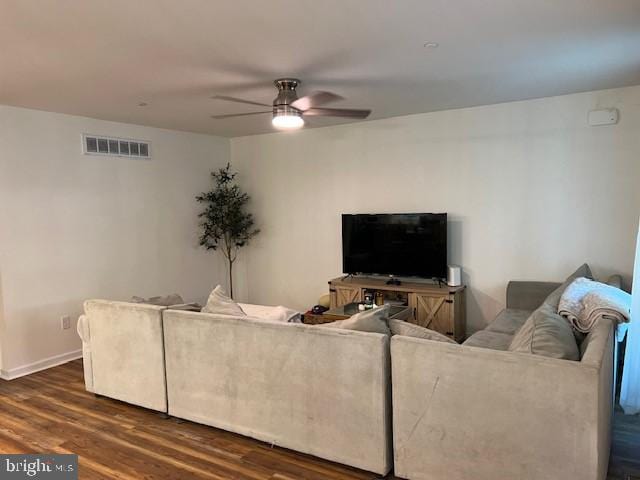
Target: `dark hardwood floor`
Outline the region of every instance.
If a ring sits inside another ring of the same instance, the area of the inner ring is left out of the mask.
[[[82,364],[80,360],[12,381],[0,381],[0,453],[78,453],[81,479],[166,479],[309,480],[332,479],[338,480],[375,479],[376,475],[265,444],[239,435],[173,418],[166,420],[157,413],[105,398],[98,399],[84,390]],[[617,413],[609,479],[626,480],[629,474],[640,476],[640,417],[626,417]]]
[[[614,418],[613,442],[609,469],[608,480],[640,480],[640,416],[636,415],[632,416],[624,416],[621,411],[617,411]]]

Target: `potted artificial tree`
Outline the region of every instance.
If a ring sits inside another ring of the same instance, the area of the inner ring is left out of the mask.
[[[227,166],[211,173],[215,184],[213,189],[196,197],[197,201],[205,205],[205,209],[199,214],[201,231],[199,244],[209,250],[221,249],[228,263],[229,283],[229,293],[233,298],[233,266],[240,248],[246,245],[260,230],[254,227],[254,220],[252,214],[245,211],[246,206],[250,199],[249,195],[243,192],[235,181],[236,173],[230,171],[230,163]]]

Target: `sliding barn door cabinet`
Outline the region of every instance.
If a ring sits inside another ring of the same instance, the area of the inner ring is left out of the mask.
[[[423,282],[403,282],[399,285],[387,284],[385,278],[349,276],[334,279],[329,282],[332,309],[351,303],[358,303],[363,301],[366,291],[374,294],[379,291],[384,297],[386,303],[391,303],[407,305],[410,309],[410,314],[407,321],[441,333],[459,342],[463,341],[465,337],[466,316],[465,307],[465,286],[453,287]]]

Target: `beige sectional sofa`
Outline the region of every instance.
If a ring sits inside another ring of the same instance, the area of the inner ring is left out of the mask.
[[[600,320],[596,327],[580,344],[580,362],[507,351],[514,336],[531,314],[559,284],[532,282],[512,282],[508,287],[507,308],[486,329],[473,335],[462,345],[395,336],[391,340],[393,404],[394,462],[396,476],[411,479],[485,480],[506,479],[553,480],[602,480],[606,478],[610,444],[613,386],[614,328],[609,320]]]
[[[274,323],[209,314],[166,310],[164,320],[169,414],[175,416],[246,435],[270,443],[385,475],[392,468],[389,337],[382,334],[324,328],[310,325]]]
[[[395,465],[395,476],[408,479],[465,480],[525,479],[530,480],[605,480],[610,446],[614,352],[614,327],[608,320],[601,320],[593,331],[580,342],[579,362],[509,351],[510,344],[531,314],[561,284],[541,282],[511,282],[507,289],[507,308],[485,329],[472,335],[463,345],[405,336],[366,332],[307,325],[268,322],[254,318],[180,311],[151,305],[99,300],[88,300],[77,328],[82,338],[86,389],[95,393],[190,420],[246,435],[263,441],[385,475]],[[258,313],[269,307],[250,308]]]
[[[324,328],[310,325],[267,322],[249,318],[180,311],[151,305],[101,300],[90,300],[85,303],[85,314],[79,319],[78,330],[83,342],[86,389],[92,392],[190,420],[246,435],[263,441],[384,475],[392,468],[389,337],[382,334]]]

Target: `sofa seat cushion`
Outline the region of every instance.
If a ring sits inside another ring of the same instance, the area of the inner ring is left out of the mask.
[[[513,335],[521,328],[532,313],[530,310],[516,309],[510,309],[508,308],[503,310],[498,315],[485,330],[495,332]]]
[[[489,331],[485,329],[477,332],[470,336],[462,345],[476,347],[505,351],[508,350],[510,344],[513,338],[513,335],[493,331]]]
[[[534,354],[553,358],[578,361],[580,356],[573,330],[570,325],[564,318],[557,314],[551,305],[544,304],[533,312],[518,332],[514,335],[513,340],[509,346],[509,351]]]

